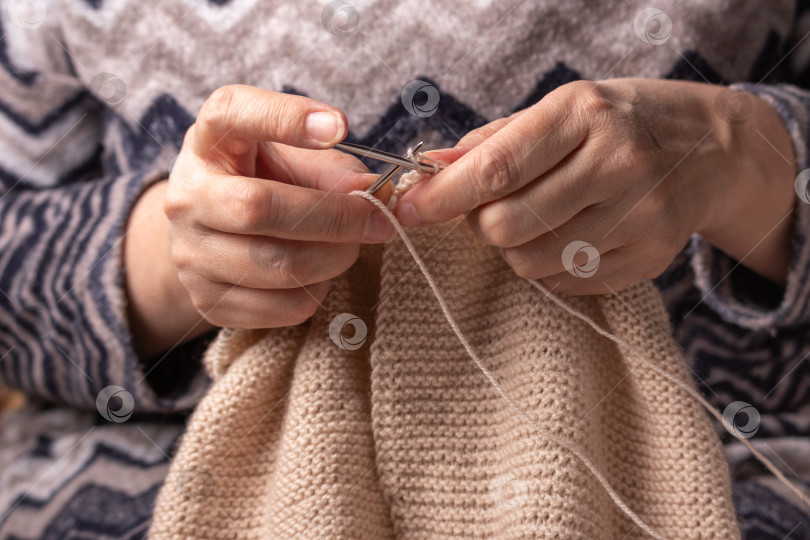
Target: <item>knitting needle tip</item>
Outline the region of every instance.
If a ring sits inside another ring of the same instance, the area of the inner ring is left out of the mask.
[[[398,165],[393,165],[388,168],[383,173],[366,191],[371,194],[375,194],[380,189],[402,169],[402,166]],[[415,145],[409,149],[405,156],[406,157],[413,155],[424,145],[424,141],[420,141]]]

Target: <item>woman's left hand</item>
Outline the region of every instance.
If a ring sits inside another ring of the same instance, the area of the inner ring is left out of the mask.
[[[574,294],[611,293],[643,278],[658,277],[696,232],[730,255],[775,281],[784,280],[790,256],[791,213],[794,202],[793,180],[796,174],[791,140],[780,118],[767,103],[752,95],[719,86],[687,82],[639,79],[616,79],[597,83],[581,81],[562,86],[528,109],[475,130],[463,138],[456,149],[430,154],[454,163],[403,196],[395,212],[405,226],[440,222],[467,213],[471,224],[485,242],[503,248],[503,255],[519,276],[542,281],[559,292]]]

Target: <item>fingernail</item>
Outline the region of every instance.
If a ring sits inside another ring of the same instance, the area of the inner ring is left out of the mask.
[[[421,152],[423,156],[424,155],[429,157],[435,155],[441,155],[456,150],[453,148],[441,148],[439,149],[434,149]]]
[[[423,223],[423,219],[418,213],[412,203],[408,202],[403,202],[398,205],[396,214],[402,225],[405,226],[410,227],[419,225]]]
[[[369,173],[359,173],[365,184],[367,188],[368,187],[374,183],[380,176],[379,174]]]
[[[394,228],[390,221],[384,216],[380,210],[374,210],[367,218],[364,234],[366,240],[372,242],[383,242],[389,239],[394,234]]]
[[[328,144],[333,144],[338,142],[343,138],[345,131],[345,124],[341,116],[330,112],[316,112],[311,114],[307,117],[306,124],[306,129],[310,137],[320,142]]]

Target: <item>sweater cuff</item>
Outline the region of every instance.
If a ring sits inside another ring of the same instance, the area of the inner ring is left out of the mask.
[[[810,206],[798,202],[796,206],[795,225],[792,241],[792,257],[785,285],[781,286],[761,276],[696,235],[691,238],[691,262],[695,275],[695,283],[701,294],[702,302],[706,304],[727,322],[755,330],[767,330],[783,327],[797,326],[810,320],[808,301],[810,297],[810,281],[806,278],[810,270],[810,247],[807,242],[806,231],[810,230]]]
[[[810,206],[796,197],[795,206],[791,261],[785,285],[780,286],[750,270],[734,259],[696,235],[691,238],[692,265],[695,273],[696,285],[700,291],[704,302],[728,322],[744,327],[759,330],[795,326],[810,321],[810,281],[806,278],[810,272],[810,247],[807,240],[807,234],[810,229]],[[810,93],[789,85],[769,86],[740,83],[730,87],[757,95],[773,106],[782,119],[790,133],[797,159],[798,172],[808,167],[808,109],[810,105]]]

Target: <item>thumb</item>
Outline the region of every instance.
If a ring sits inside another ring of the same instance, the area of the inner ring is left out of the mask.
[[[348,132],[347,121],[344,113],[338,109],[305,97],[274,92],[245,85],[228,85],[215,90],[202,106],[197,118],[199,136],[197,149],[201,154],[221,144],[224,139],[259,142],[274,142],[306,148],[328,148],[343,139]]]

